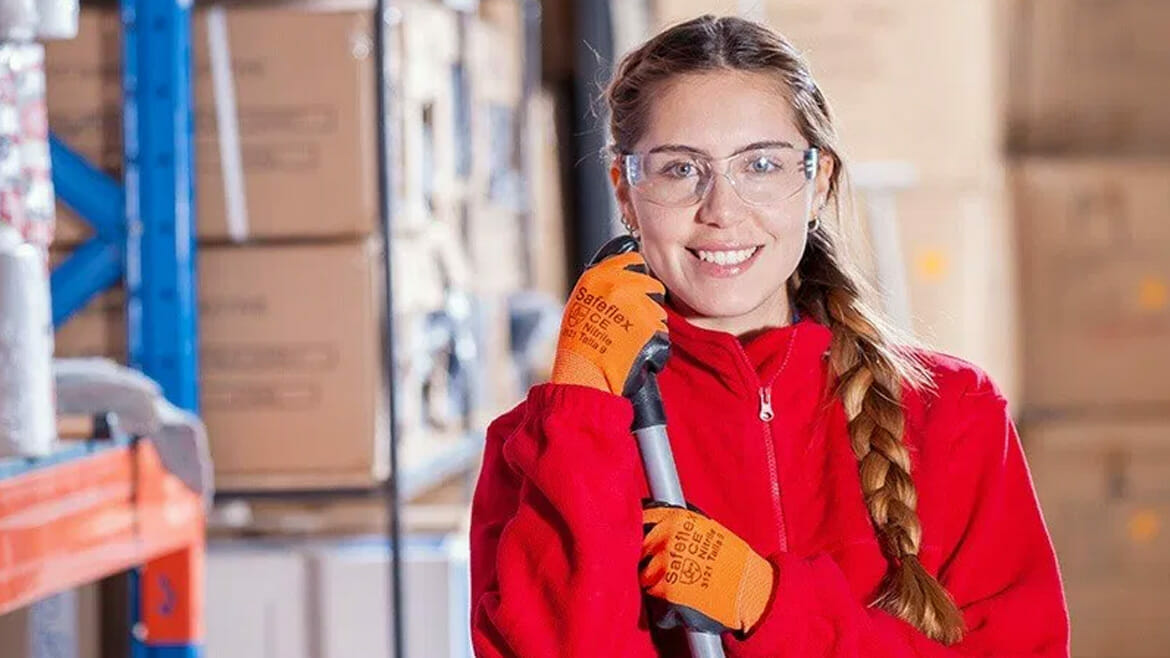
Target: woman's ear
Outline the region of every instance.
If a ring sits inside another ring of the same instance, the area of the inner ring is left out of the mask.
[[[632,232],[638,230],[637,219],[630,194],[629,184],[622,171],[619,161],[615,159],[610,168],[610,177],[618,207],[621,220],[628,230]]]
[[[836,166],[836,160],[834,156],[828,153],[820,152],[818,160],[817,172],[815,180],[815,194],[813,212],[817,213],[827,205],[830,188]]]

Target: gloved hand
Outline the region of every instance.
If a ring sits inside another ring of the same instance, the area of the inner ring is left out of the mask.
[[[697,511],[652,501],[643,511],[644,534],[640,578],[642,589],[653,598],[650,608],[656,625],[665,629],[683,625],[691,629],[714,633],[732,630],[742,635],[749,632],[762,617],[771,597],[774,584],[774,567],[759,555],[743,540],[722,525]]]
[[[665,290],[663,284],[649,275],[642,256],[637,251],[611,256],[592,266],[582,274],[570,296],[563,317],[551,378],[552,383],[577,384],[628,397],[640,387],[645,369],[660,370],[667,357],[669,347],[666,313],[661,304]]]

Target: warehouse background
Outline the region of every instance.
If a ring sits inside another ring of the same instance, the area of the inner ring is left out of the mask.
[[[386,391],[382,369],[385,251],[394,270],[395,395],[402,476],[407,655],[469,656],[466,531],[483,429],[547,374],[562,302],[583,261],[616,227],[601,150],[607,125],[597,98],[617,57],[662,26],[704,13],[734,13],[765,21],[804,50],[837,115],[870,257],[866,264],[894,319],[939,350],[963,356],[988,370],[1011,401],[1068,590],[1075,656],[1152,657],[1170,654],[1170,168],[1170,3],[1153,0],[762,0],[753,2],[662,0],[397,0],[389,28],[394,223],[389,245],[379,237],[372,1],[304,0],[280,2],[197,2],[192,16],[201,413],[208,431],[218,493],[208,529],[206,652],[210,658],[390,656],[385,503],[379,487],[388,475]],[[122,135],[119,21],[116,6],[83,2],[77,37],[46,44],[43,64],[49,128],[110,174],[121,174]],[[122,586],[116,578],[0,617],[0,645],[6,658],[117,655],[123,641]],[[56,333],[56,355],[127,358],[123,294],[116,288],[94,299]],[[90,228],[59,203],[49,258],[58,263],[87,238]],[[57,632],[67,653],[39,653],[29,634]]]

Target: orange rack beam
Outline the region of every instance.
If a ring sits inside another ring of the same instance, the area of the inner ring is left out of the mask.
[[[39,599],[138,566],[144,567],[139,582],[141,621],[133,631],[136,639],[148,645],[177,647],[196,644],[202,639],[204,518],[202,499],[165,468],[151,440],[83,441],[65,447],[52,457],[36,460],[0,460],[0,614],[26,605]]]

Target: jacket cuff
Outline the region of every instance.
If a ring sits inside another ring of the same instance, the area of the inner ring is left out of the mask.
[[[631,403],[623,397],[591,387],[572,384],[544,383],[531,388],[527,397],[530,413],[542,418],[558,415],[570,415],[579,423],[585,423],[602,431],[612,431],[629,432],[633,422],[633,411]]]

